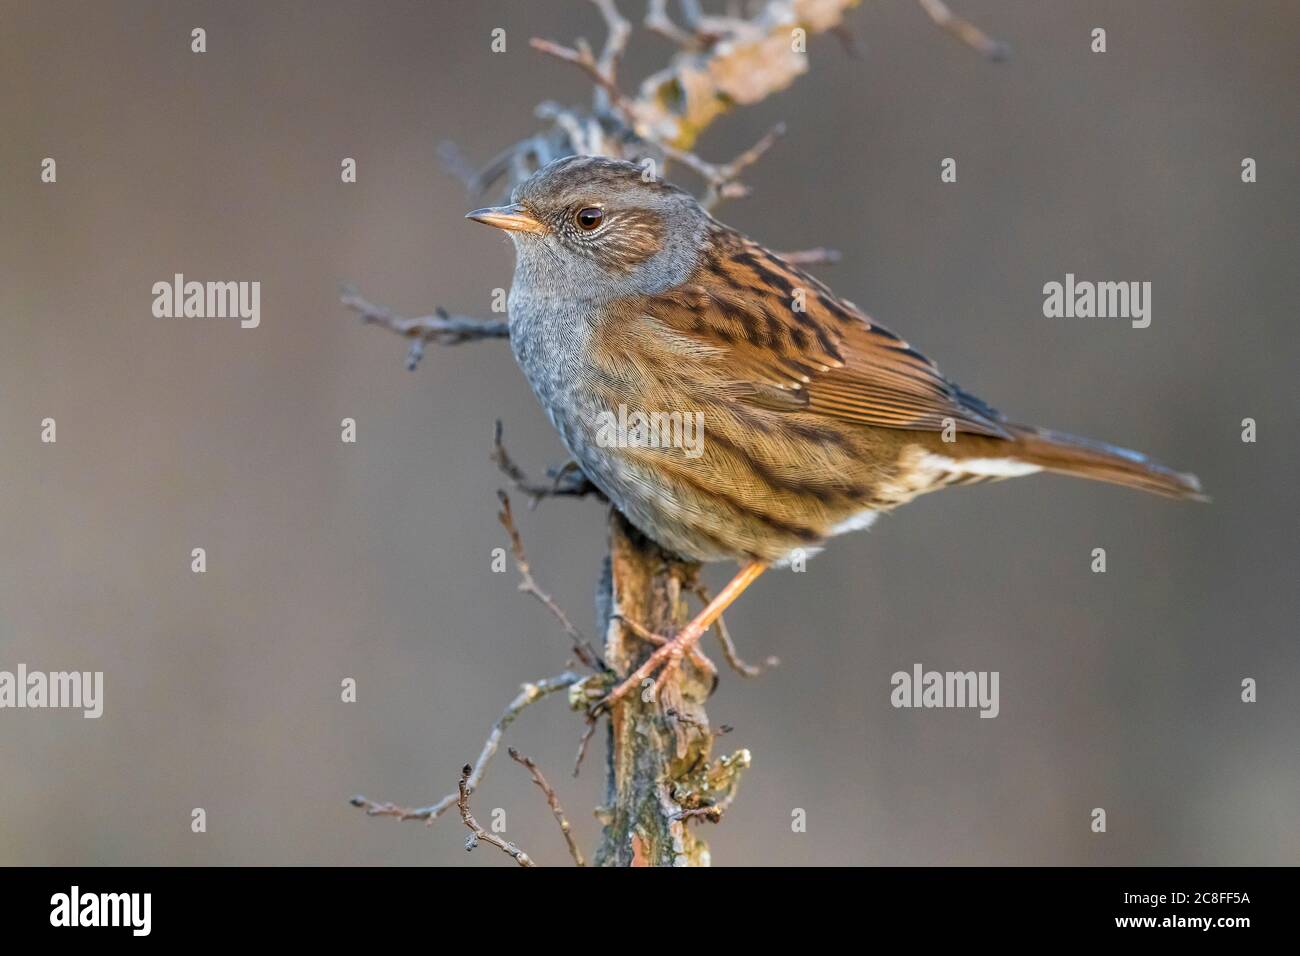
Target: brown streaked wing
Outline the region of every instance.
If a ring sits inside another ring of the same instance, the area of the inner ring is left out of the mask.
[[[958,431],[1008,438],[999,421],[1001,416],[945,379],[932,362],[848,303],[835,297],[825,285],[742,236],[720,228],[714,235],[717,242],[690,280],[673,290],[641,298],[638,308],[675,332],[696,338],[716,356],[723,372],[719,387],[738,399],[775,410],[801,410],[880,427],[941,431],[950,418]],[[804,311],[793,309],[797,290],[803,290]]]

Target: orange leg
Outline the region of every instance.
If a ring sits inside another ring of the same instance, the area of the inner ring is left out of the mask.
[[[664,641],[645,662],[617,686],[595,706],[594,710],[605,709],[623,697],[655,671],[662,669],[656,680],[656,690],[660,687],[708,629],[740,595],[751,584],[767,569],[766,562],[754,561],[742,567],[738,573],[674,639]]]

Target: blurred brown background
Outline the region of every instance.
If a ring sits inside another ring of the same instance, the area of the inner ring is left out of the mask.
[[[590,87],[577,72],[528,49],[529,36],[602,38],[598,16],[583,2],[0,3],[0,484],[0,668],[104,670],[106,712],[0,711],[0,862],[15,864],[509,864],[489,848],[466,857],[461,824],[370,820],[346,804],[350,794],[424,804],[447,792],[520,682],[563,670],[567,646],[549,616],[488,565],[505,539],[495,517],[491,422],[502,417],[513,454],[536,473],[565,456],[502,342],[431,351],[416,374],[403,370],[404,342],[360,324],[336,302],[340,280],[409,315],[445,307],[487,316],[492,288],[508,286],[513,257],[499,236],[460,218],[475,203],[435,159],[443,139],[480,161],[532,129],[538,100],[583,101]],[[932,26],[913,2],[869,0],[849,16],[863,56],[849,58],[832,37],[812,41],[812,71],[787,93],[723,119],[699,146],[708,158],[727,159],[783,118],[791,133],[748,177],[756,192],[720,215],[775,248],[838,247],[845,259],[818,274],[936,359],[953,378],[1014,416],[1139,448],[1200,475],[1215,503],[1187,505],[1047,476],[932,496],[831,547],[802,574],[772,573],[728,617],[747,655],[779,654],[784,667],[753,683],[725,674],[710,711],[755,758],[733,810],[709,835],[717,864],[1294,863],[1300,858],[1296,495],[1297,5],[1284,2],[960,2],[960,11],[1014,47],[1011,62],[991,65]],[[519,521],[540,579],[587,630],[605,531],[600,505],[552,500]],[[594,752],[578,782],[567,778],[581,723],[555,698],[536,706],[509,734],[555,781],[587,847],[594,847],[602,758]],[[1001,671],[1001,715],[892,709],[889,676],[912,666]],[[261,280],[262,324],[152,317],[150,285],[178,272],[197,280]],[[1153,282],[1153,323],[1043,318],[1041,286],[1065,276]],[[523,770],[502,759],[475,798],[481,819],[505,807],[509,835],[545,864],[567,862],[553,821]],[[666,62],[668,44],[639,32],[624,74],[627,84]],[[958,159],[958,184],[939,184],[939,161]],[[339,183],[343,156],[359,160],[359,183]],[[1259,703],[1239,702],[1241,678],[1259,680]],[[1089,832],[1091,808],[1107,808],[1109,833]],[[57,185],[38,182],[44,156],[58,159]],[[1107,28],[1109,53],[1089,52],[1092,27]],[[38,441],[43,417],[58,419],[58,444]],[[1241,418],[1258,419],[1259,443],[1240,442]],[[189,52],[192,27],[208,29],[208,53]],[[1089,572],[1092,548],[1107,548],[1109,573]],[[190,808],[207,809],[208,833],[190,833]],[[1259,183],[1239,181],[1243,156],[1258,160]],[[360,423],[356,446],[338,440],[345,416]],[[488,52],[493,27],[507,29],[508,53]],[[358,680],[359,702],[340,703],[340,680]],[[189,571],[194,546],[208,549],[208,573]],[[807,810],[807,833],[791,833],[791,809]]]

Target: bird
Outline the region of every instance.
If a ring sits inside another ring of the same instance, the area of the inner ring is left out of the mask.
[[[653,674],[659,687],[725,610],[767,569],[813,553],[834,536],[868,527],[877,516],[934,490],[1049,472],[1109,482],[1178,499],[1206,500],[1196,476],[1174,471],[1139,453],[1092,440],[1016,422],[945,377],[926,356],[816,278],[709,214],[693,196],[637,164],[600,156],[570,156],[551,162],[514,187],[507,205],[475,209],[466,218],[506,231],[517,255],[507,306],[511,348],[531,388],[576,463],[633,526],[667,550],[697,562],[735,560],[741,569],[701,612],[672,637],[658,636],[658,648],[601,701],[608,707]]]

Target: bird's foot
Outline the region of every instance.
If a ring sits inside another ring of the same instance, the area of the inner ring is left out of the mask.
[[[754,560],[743,566],[733,579],[677,635],[670,639],[654,634],[625,618],[619,618],[636,632],[658,646],[646,661],[589,710],[589,715],[593,717],[605,711],[654,674],[654,700],[659,700],[659,692],[667,681],[674,675],[685,657],[689,654],[694,662],[708,662],[704,669],[716,679],[717,670],[695,646],[708,629],[736,599],[766,568],[765,562]]]
[[[702,613],[689,623],[675,637],[667,638],[652,632],[628,618],[618,618],[639,637],[658,646],[655,651],[639,667],[592,707],[590,713],[594,715],[604,712],[634,689],[645,684],[653,675],[653,696],[647,696],[646,700],[658,700],[663,687],[678,671],[683,660],[687,657],[709,677],[711,683],[716,683],[717,668],[696,645],[709,626],[709,622]]]
[[[620,621],[636,634],[641,639],[660,647],[670,644],[676,638],[667,638],[651,631],[632,619],[615,614],[616,619]],[[693,664],[700,668],[712,681],[716,682],[718,672],[716,667],[697,644],[692,644],[684,653],[689,657]],[[707,629],[701,629],[701,634]]]

